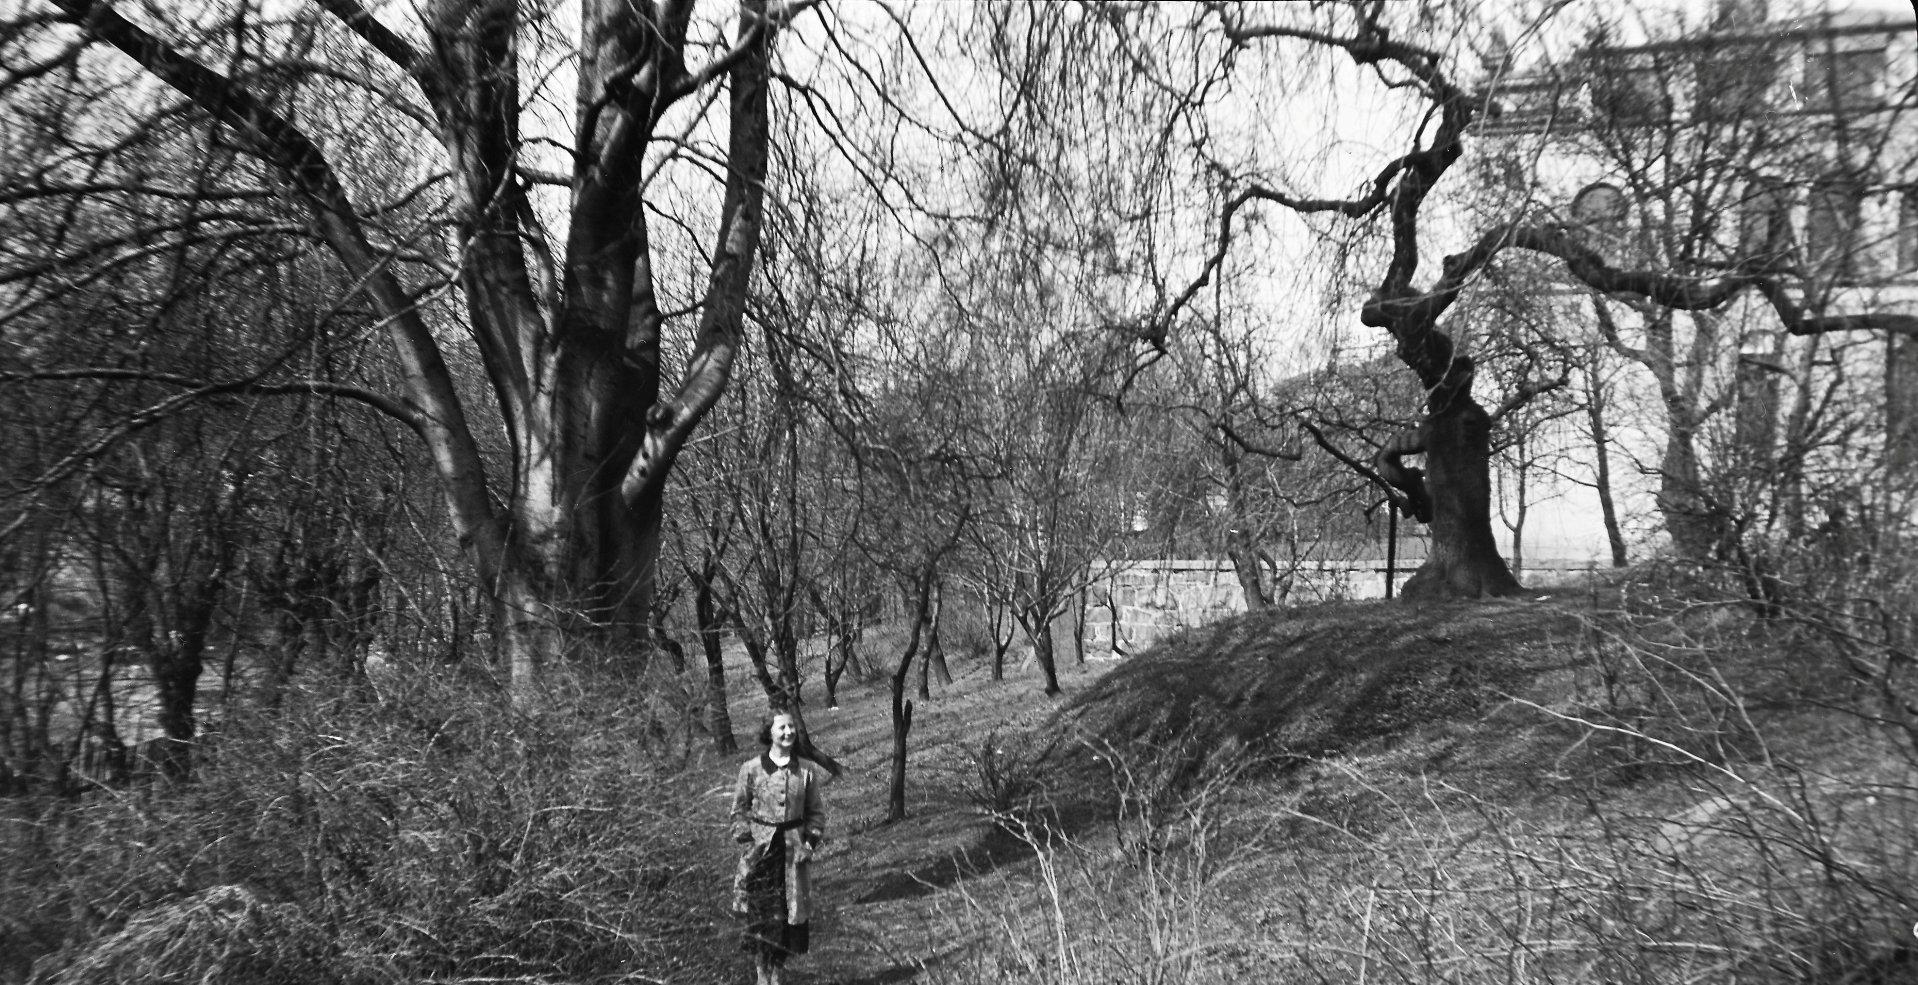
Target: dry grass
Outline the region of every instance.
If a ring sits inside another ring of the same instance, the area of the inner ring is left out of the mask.
[[[935,981],[1153,982],[1900,982],[1918,979],[1908,929],[1918,916],[1918,771],[1899,733],[1874,721],[1869,691],[1847,677],[1840,652],[1753,616],[1750,606],[1681,602],[1610,592],[1602,606],[1511,604],[1425,609],[1346,605],[1293,616],[1249,617],[1183,638],[1111,675],[1062,714],[1054,741],[1105,740],[1059,763],[1107,762],[1103,825],[1071,813],[1026,835],[1037,860],[999,886],[958,888],[948,936],[978,943],[934,968]]]
[[[583,684],[537,713],[514,712],[489,687],[419,673],[394,677],[378,691],[297,691],[276,714],[235,721],[207,747],[195,782],[175,789],[112,792],[13,819],[0,834],[13,867],[0,879],[0,911],[10,915],[4,949],[38,960],[37,977],[48,981],[401,982],[487,978],[498,981],[636,981],[692,975],[717,981],[731,957],[683,946],[687,940],[710,940],[722,920],[708,890],[718,875],[696,794],[684,791],[674,745],[663,741],[641,706],[602,698],[612,681]],[[267,971],[298,966],[310,971],[280,976]]]
[[[1245,617],[1187,635],[1124,665],[1064,663],[1067,701],[1043,699],[1031,671],[995,684],[980,660],[953,653],[956,679],[917,712],[907,822],[881,825],[889,744],[884,684],[844,681],[841,709],[809,711],[816,739],[849,767],[830,789],[835,837],[820,860],[818,950],[793,968],[793,982],[1405,982],[1884,983],[1909,980],[1918,865],[1918,792],[1909,743],[1869,717],[1871,692],[1816,633],[1782,631],[1739,605],[1702,604],[1669,587],[1623,584],[1558,600],[1416,608],[1351,604]],[[8,947],[39,956],[41,980],[716,982],[746,980],[719,897],[732,851],[722,825],[730,766],[679,724],[689,688],[560,678],[546,712],[511,714],[483,687],[422,674],[394,679],[377,694],[297,693],[281,714],[231,726],[195,786],[152,796],[106,796],[9,820],[0,907]],[[733,715],[743,736],[762,709],[738,667]]]

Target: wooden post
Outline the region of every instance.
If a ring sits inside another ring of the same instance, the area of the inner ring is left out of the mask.
[[[1394,597],[1394,583],[1396,571],[1398,523],[1398,509],[1395,501],[1388,501],[1388,539],[1385,572],[1384,596],[1388,601]]]

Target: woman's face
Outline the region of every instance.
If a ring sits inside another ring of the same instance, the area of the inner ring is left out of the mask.
[[[770,734],[773,747],[784,751],[789,751],[796,740],[797,732],[796,726],[792,717],[785,714],[779,714],[773,718],[770,728]]]

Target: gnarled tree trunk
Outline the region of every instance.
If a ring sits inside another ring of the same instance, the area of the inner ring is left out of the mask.
[[[1502,596],[1520,592],[1519,584],[1499,552],[1490,521],[1490,421],[1486,410],[1466,394],[1459,394],[1446,409],[1431,412],[1421,426],[1426,463],[1425,482],[1431,505],[1430,527],[1431,545],[1427,559],[1403,586],[1400,596],[1408,600]]]

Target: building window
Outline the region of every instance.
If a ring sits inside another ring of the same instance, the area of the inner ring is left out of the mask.
[[[1513,80],[1501,86],[1488,104],[1482,125],[1487,132],[1508,133],[1544,132],[1556,125],[1568,125],[1576,121],[1570,107],[1562,105],[1563,85],[1555,78]]]
[[[1615,234],[1621,230],[1628,213],[1628,204],[1624,195],[1617,187],[1602,182],[1590,185],[1579,192],[1571,202],[1571,214],[1576,221],[1601,233]]]
[[[1606,54],[1594,58],[1591,67],[1590,91],[1593,109],[1600,120],[1618,125],[1639,126],[1657,123],[1670,117],[1672,104],[1664,73],[1657,63],[1644,56]]]
[[[1731,122],[1760,117],[1770,104],[1772,86],[1778,75],[1778,57],[1770,47],[1752,44],[1740,44],[1703,49],[1694,65],[1694,118],[1718,122]]]
[[[1863,201],[1862,189],[1854,183],[1824,185],[1812,191],[1806,218],[1806,236],[1807,256],[1815,274],[1846,279],[1858,277],[1860,270],[1858,241]]]
[[[1749,187],[1739,210],[1739,234],[1738,253],[1741,258],[1771,263],[1781,259],[1790,250],[1792,238],[1787,199],[1777,188],[1762,183]]]
[[[1871,48],[1843,51],[1831,49],[1828,42],[1822,49],[1815,47],[1807,53],[1801,95],[1806,107],[1816,111],[1839,112],[1873,108],[1879,105],[1879,84],[1886,72],[1886,52],[1884,48]]]

